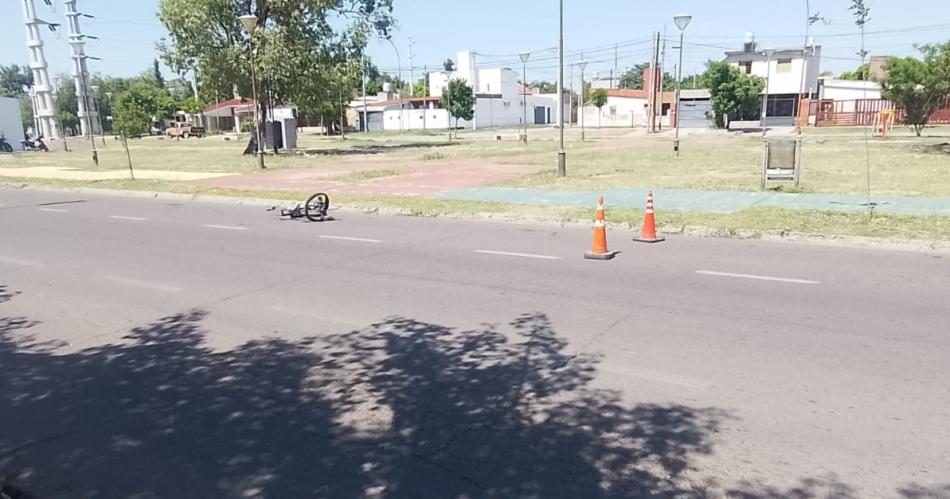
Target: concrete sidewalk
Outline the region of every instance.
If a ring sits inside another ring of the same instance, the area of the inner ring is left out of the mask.
[[[868,209],[866,196],[849,194],[803,194],[793,193],[724,191],[673,189],[654,189],[655,203],[658,209],[719,213],[731,213],[758,206],[779,208],[830,211],[860,211]],[[532,189],[487,187],[459,189],[440,193],[437,197],[445,199],[499,202],[519,204],[565,206],[593,206],[598,195],[605,195],[608,205],[613,207],[640,208],[644,207],[648,188],[615,188],[597,192],[565,191],[546,189]],[[950,215],[950,197],[872,196],[871,201],[876,204],[875,212],[910,215]]]

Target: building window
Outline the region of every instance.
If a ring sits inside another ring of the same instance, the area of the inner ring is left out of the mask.
[[[781,58],[783,59],[778,59],[776,71],[777,74],[786,74],[792,72],[792,58]]]
[[[613,105],[609,107],[609,112],[612,117],[616,116],[617,112],[617,109],[615,105]]]
[[[738,65],[740,72],[747,75],[752,73],[752,61],[740,61]]]

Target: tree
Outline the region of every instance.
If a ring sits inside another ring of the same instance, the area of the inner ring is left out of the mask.
[[[138,124],[132,118],[137,116],[139,110],[149,117],[149,122],[170,117],[175,110],[175,103],[167,91],[145,81],[136,81],[125,91],[115,97],[115,113],[114,120],[118,120],[120,108],[124,109],[129,124]],[[128,132],[135,128],[126,128]],[[136,136],[129,132],[127,136]],[[145,131],[149,130],[146,125]]]
[[[471,87],[462,79],[453,79],[448,84],[440,100],[441,106],[449,111],[450,118],[455,117],[455,129],[457,138],[458,123],[459,119],[472,120],[474,116],[474,110],[476,102],[474,93]]]
[[[429,91],[428,78],[424,77],[416,81],[413,87],[413,96],[429,96]]]
[[[115,101],[115,110],[113,127],[115,132],[124,138],[135,137],[148,134],[152,119],[154,115],[148,107],[152,105],[142,88],[133,87],[119,95]]]
[[[10,96],[17,96],[26,93],[25,89],[33,85],[33,79],[31,70],[26,66],[20,66],[13,64],[8,66],[0,65],[0,93]]]
[[[527,86],[530,88],[537,88],[541,94],[556,94],[557,90],[557,85],[555,82],[541,81],[534,81]]]
[[[455,71],[455,64],[453,60],[451,59],[446,59],[443,63],[443,69],[444,71],[449,72]]]
[[[202,101],[193,97],[188,97],[177,101],[175,106],[180,110],[191,115],[195,115],[201,113],[207,105]]]
[[[950,96],[950,42],[940,45],[923,47],[924,61],[912,57],[892,58],[887,63],[887,79],[882,82],[882,94],[884,98],[896,104],[906,115],[906,122],[914,128],[916,135],[920,137],[923,129],[929,121],[931,115],[945,104]]]
[[[720,127],[725,127],[723,116],[727,115],[730,120],[749,120],[756,119],[761,114],[761,95],[764,88],[764,81],[758,77],[742,74],[738,69],[725,61],[709,62],[707,70],[701,78],[703,85],[710,89],[712,106],[715,113],[716,125]]]
[[[587,95],[587,104],[593,105],[598,108],[598,127],[600,127],[601,114],[602,108],[608,102],[608,93],[606,89],[598,88],[590,91]]]
[[[372,33],[387,35],[392,24],[392,0],[160,0],[158,16],[169,35],[159,43],[164,62],[173,70],[180,73],[195,69],[200,76],[202,96],[206,101],[233,94],[233,84],[241,96],[251,96],[251,74],[258,76],[259,98],[257,104],[263,118],[268,102],[299,102],[319,96],[324,99],[338,100],[323,91],[335,76],[334,66],[359,59]],[[257,27],[253,35],[253,55],[251,39],[237,18],[249,12],[257,17]]]
[[[650,63],[637,64],[630,68],[621,75],[619,81],[619,88],[634,89],[644,90],[644,73],[650,69]],[[665,89],[675,88],[676,84],[676,79],[670,74],[664,71],[663,76],[663,85]]]
[[[869,68],[869,64],[862,64],[857,68],[853,71],[846,71],[840,75],[840,79],[844,80],[859,81],[866,81],[870,80]]]
[[[161,72],[159,60],[154,58],[153,63],[153,72],[152,76],[156,85],[160,88],[165,88],[165,81]]]

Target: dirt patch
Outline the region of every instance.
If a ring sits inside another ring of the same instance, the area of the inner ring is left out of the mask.
[[[384,171],[391,169],[392,165],[385,162],[379,162],[341,165],[339,168],[273,171],[258,172],[232,177],[202,180],[195,183],[201,186],[250,190],[295,191],[322,191],[352,194],[389,195],[429,195],[460,188],[485,186],[537,171],[543,167],[535,165],[523,165],[501,164],[485,160],[466,160],[445,162],[422,162],[408,166],[398,175],[350,182],[340,181],[357,172]]]

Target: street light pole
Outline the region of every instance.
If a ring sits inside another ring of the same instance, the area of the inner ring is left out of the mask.
[[[251,67],[252,91],[254,102],[254,130],[256,145],[256,152],[258,165],[260,169],[266,169],[264,161],[264,150],[260,127],[260,115],[259,110],[260,102],[258,96],[256,84],[256,75],[254,59],[254,45],[253,36],[257,27],[258,17],[252,14],[246,15],[238,17],[249,36],[249,47]]]
[[[564,58],[564,44],[563,29],[564,25],[563,20],[563,0],[559,0],[559,46],[558,50],[559,56],[559,72],[557,88],[557,94],[558,118],[561,123],[558,123],[559,131],[558,173],[559,177],[566,177],[566,154],[564,144],[563,98]]]
[[[397,60],[397,80],[402,84],[401,75],[402,68],[401,65],[401,60],[398,49],[394,42],[393,42],[391,38],[385,38],[392,46],[394,50]],[[400,114],[399,123],[400,131],[403,131],[404,107],[403,97],[401,88],[399,97],[400,99]]]
[[[763,142],[767,137],[767,129],[766,125],[767,119],[767,112],[768,98],[770,86],[771,61],[775,52],[774,50],[768,50],[764,53],[767,57],[765,87],[760,118],[760,127],[762,130],[762,136]]]
[[[675,154],[678,158],[680,151],[680,141],[679,136],[681,116],[680,115],[680,101],[682,81],[683,61],[684,39],[685,30],[691,21],[692,16],[688,14],[682,14],[674,17],[674,21],[680,32],[679,55],[679,63],[677,69],[677,84],[675,98],[675,126],[674,149]],[[661,80],[663,75],[660,75]]]
[[[579,105],[580,113],[581,137],[582,142],[586,141],[585,132],[584,108],[585,106],[585,82],[584,73],[587,66],[587,62],[583,61],[577,64],[580,71],[580,101]]]
[[[522,140],[525,145],[528,141],[527,134],[527,108],[526,99],[528,87],[526,73],[526,63],[530,57],[530,53],[521,53],[519,56],[523,65],[523,72],[522,76],[523,82],[522,92],[523,96],[523,133]]]

